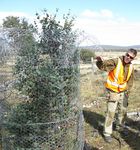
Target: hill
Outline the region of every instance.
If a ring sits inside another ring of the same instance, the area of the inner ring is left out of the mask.
[[[96,49],[100,48],[106,51],[111,50],[113,51],[118,50],[116,51],[128,50],[130,48],[134,48],[138,50],[139,52],[140,50],[140,45],[135,45],[127,46],[123,46],[109,45],[94,45],[90,46],[83,46],[79,48],[85,49],[98,50]]]

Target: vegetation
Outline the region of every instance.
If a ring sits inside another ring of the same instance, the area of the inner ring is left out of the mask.
[[[85,63],[89,63],[91,61],[91,57],[95,58],[93,57],[95,57],[95,52],[90,50],[91,49],[81,49],[80,54],[80,59]]]
[[[62,26],[56,18],[57,17],[57,13],[53,16],[49,15],[45,9],[44,11],[44,16],[42,19],[40,14],[36,14],[39,24],[40,22],[42,33],[37,33],[38,29],[37,23],[36,22],[35,27],[31,26],[23,20],[20,22],[19,18],[9,17],[4,21],[3,26],[11,28],[17,28],[24,32],[22,32],[15,37],[12,31],[9,36],[13,36],[13,40],[18,48],[17,53],[17,58],[14,71],[14,75],[17,80],[15,88],[20,94],[28,97],[28,100],[15,105],[11,111],[8,115],[6,124],[10,134],[15,136],[14,145],[16,145],[15,148],[32,148],[40,144],[40,140],[35,142],[32,140],[36,136],[40,136],[44,134],[48,135],[48,132],[55,132],[53,131],[49,131],[45,126],[41,127],[37,125],[33,127],[32,125],[36,123],[45,123],[59,121],[75,115],[79,111],[73,108],[73,100],[75,100],[78,95],[79,70],[78,67],[79,59],[79,55],[78,51],[75,46],[76,37],[76,33],[72,30],[74,18],[71,18],[70,14],[64,15],[64,23]],[[62,132],[58,134],[52,135],[52,139],[51,139],[53,143],[57,142],[57,138],[62,138],[62,135],[67,134]],[[35,30],[37,34],[38,40],[37,41],[34,37]],[[26,138],[25,142],[22,141]],[[64,137],[63,142],[66,140]],[[21,139],[19,142],[19,138]]]
[[[57,15],[51,16],[45,11],[45,17],[42,19],[38,13],[37,16],[42,28],[42,33],[38,35],[38,41],[33,37],[34,33],[37,33],[37,25],[34,27],[26,22],[26,21],[16,17],[9,17],[4,20],[3,26],[7,28],[16,28],[21,30],[11,30],[9,36],[16,44],[18,57],[14,71],[14,75],[18,80],[15,88],[23,95],[25,95],[29,98],[19,103],[14,103],[13,108],[9,114],[5,126],[10,130],[5,134],[14,135],[14,140],[15,148],[31,148],[36,145],[41,145],[42,143],[38,143],[33,139],[38,136],[43,136],[44,134],[50,137],[51,133],[55,135],[52,140],[53,145],[59,141],[60,139],[62,146],[66,139],[70,141],[68,134],[66,137],[67,132],[59,127],[61,126],[55,126],[55,131],[48,132],[52,127],[46,128],[45,124],[42,126],[40,125],[44,123],[62,120],[70,115],[74,115],[75,111],[72,106],[73,99],[75,99],[78,94],[78,89],[77,89],[79,73],[78,67],[79,59],[79,54],[78,50],[75,50],[75,45],[76,33],[72,31],[72,29],[74,18],[70,19],[70,14],[64,15],[64,24],[60,26],[60,22],[56,20]],[[81,76],[81,101],[83,105],[83,111],[85,122],[85,137],[86,145],[89,149],[94,150],[100,149],[105,150],[112,149],[116,150],[121,148],[123,150],[138,150],[140,145],[139,126],[139,120],[128,118],[128,124],[130,128],[127,129],[129,135],[123,135],[123,133],[115,131],[113,137],[113,142],[110,144],[105,143],[102,136],[104,118],[106,105],[104,99],[104,94],[103,83],[105,79],[105,75],[101,72],[93,74],[91,69],[90,73],[86,73]],[[135,110],[139,111],[140,106],[139,101],[139,97],[140,81],[139,76],[140,72],[136,70],[135,86],[130,96],[129,106],[128,110],[131,111]],[[91,56],[95,56],[94,52],[90,53],[88,49],[81,50],[81,59],[85,62],[89,61]],[[46,148],[50,148],[46,143]],[[114,53],[116,57],[116,52],[114,52]],[[62,130],[61,133],[58,131]],[[16,32],[21,31],[23,32]]]

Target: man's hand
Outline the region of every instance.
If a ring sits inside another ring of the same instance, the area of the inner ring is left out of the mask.
[[[129,98],[129,94],[130,92],[129,91],[125,91],[125,95],[128,99]]]
[[[97,56],[96,59],[98,61],[103,61],[103,59],[99,56]]]

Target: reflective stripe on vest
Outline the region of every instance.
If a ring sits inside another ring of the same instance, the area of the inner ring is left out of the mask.
[[[131,63],[128,70],[128,72],[126,80],[124,80],[124,67],[120,58],[118,58],[118,63],[115,69],[109,72],[108,76],[107,81],[105,84],[106,88],[108,88],[116,92],[118,92],[123,91],[127,89],[127,82],[129,79],[131,75],[133,69],[133,65]]]

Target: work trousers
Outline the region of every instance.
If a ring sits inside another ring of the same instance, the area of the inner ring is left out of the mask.
[[[104,128],[104,135],[107,136],[111,135],[113,130],[113,123],[116,118],[116,122],[118,125],[122,125],[123,124],[126,117],[128,102],[128,94],[127,96],[126,92],[117,93],[107,90],[107,108],[105,121]]]

